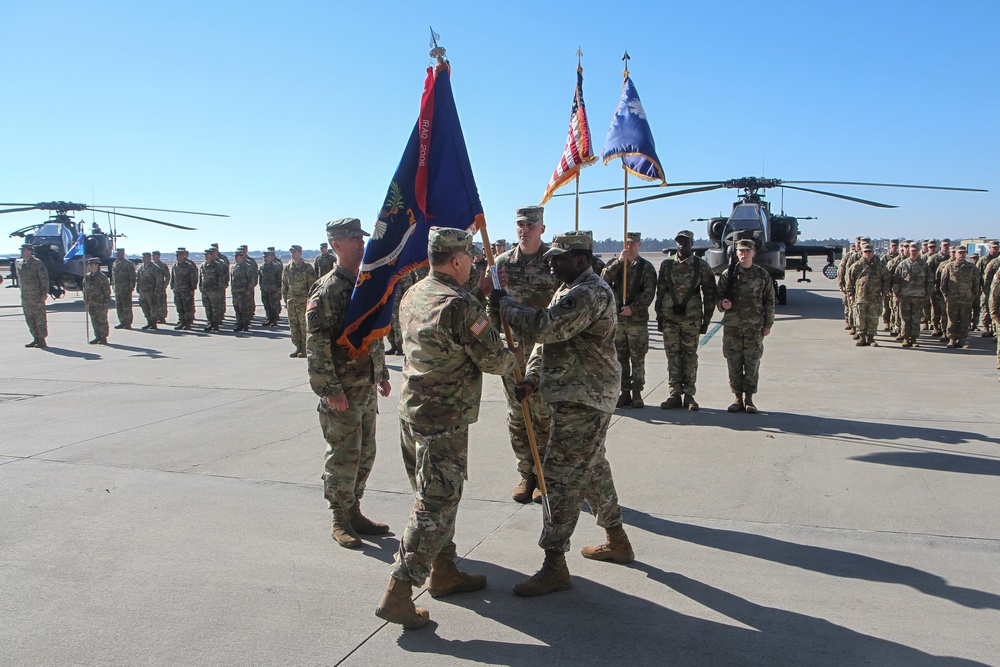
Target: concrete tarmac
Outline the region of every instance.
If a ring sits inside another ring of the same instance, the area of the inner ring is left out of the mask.
[[[480,421],[471,428],[470,466],[456,534],[463,569],[488,575],[486,590],[435,600],[422,590],[417,603],[430,609],[432,623],[416,632],[385,624],[373,615],[413,501],[399,453],[396,409],[402,357],[390,357],[394,394],[379,399],[378,456],[364,500],[364,513],[391,524],[392,534],[347,551],[332,541],[320,477],[325,449],[303,360],[291,358],[286,326],[243,333],[111,330],[109,347],[87,345],[82,301],[72,294],[48,306],[49,348],[32,350],[15,289],[0,289],[0,664],[9,665],[706,665],[1000,665],[1000,434],[995,340],[972,336],[972,349],[953,351],[928,338],[916,349],[904,349],[881,333],[878,348],[856,348],[844,330],[836,284],[817,275],[813,284],[788,283],[788,298],[765,345],[757,415],[731,414],[720,330],[702,340],[697,413],[657,408],[668,396],[661,340],[653,330],[643,410],[617,410],[607,437],[608,453],[637,562],[624,566],[584,560],[578,548],[604,540],[592,517],[582,515],[567,559],[574,588],[537,599],[520,599],[510,589],[540,567],[541,508],[510,501],[517,477],[505,427],[505,405],[498,377],[486,377]]]

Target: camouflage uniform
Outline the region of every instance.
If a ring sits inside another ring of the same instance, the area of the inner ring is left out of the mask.
[[[694,397],[696,390],[699,335],[710,323],[717,298],[717,290],[715,276],[706,261],[693,254],[683,261],[673,257],[664,260],[660,266],[657,281],[655,308],[658,330],[662,333],[664,349],[667,359],[669,390],[672,396],[685,395]],[[674,306],[682,306],[684,311],[681,315],[674,312]]]
[[[313,266],[300,259],[299,263],[294,261],[283,269],[281,293],[286,303],[291,337],[292,342],[296,349],[304,352],[306,343],[307,327],[305,313],[306,303],[313,285],[316,280],[316,275]]]
[[[16,265],[16,273],[18,277],[22,310],[30,333],[36,342],[44,341],[47,336],[47,316],[45,306],[49,285],[49,279],[48,272],[43,262],[32,255],[30,258],[17,260]]]
[[[396,284],[392,321],[389,337],[390,345],[395,348],[400,349],[402,341],[402,335],[399,318],[400,312],[400,306],[402,298],[408,289],[428,275],[428,266],[424,264],[416,267],[399,279]]]
[[[1000,266],[1000,256],[994,257],[988,255],[980,259],[981,269],[981,284],[983,293],[983,297],[981,311],[985,335],[992,335],[996,333],[992,316],[991,305],[989,297],[993,282],[998,269]]]
[[[150,262],[142,264],[137,270],[136,279],[136,285],[139,296],[139,303],[147,323],[147,327],[154,328],[159,318],[159,304],[161,296],[161,288],[164,283],[164,276],[156,265]]]
[[[109,278],[103,271],[99,270],[95,273],[87,273],[83,280],[83,294],[96,340],[105,342],[109,334],[108,311],[109,302],[111,297],[111,286]]]
[[[228,280],[228,274],[224,263],[217,259],[203,262],[199,270],[199,289],[201,293],[206,319],[210,328],[217,328],[224,318],[225,286]]]
[[[167,290],[170,279],[170,268],[163,262],[159,259],[155,258],[151,261],[160,271],[162,278],[162,283],[159,290],[160,294],[158,303],[157,318],[160,323],[165,323],[168,311],[168,303]]]
[[[483,373],[500,374],[511,373],[517,361],[514,353],[504,348],[500,335],[485,316],[480,303],[468,294],[451,276],[431,270],[427,277],[410,288],[402,298],[400,320],[405,358],[399,408],[401,444],[404,463],[414,494],[414,504],[390,573],[393,578],[419,585],[424,583],[437,556],[454,559],[455,547],[453,540],[457,510],[467,473],[468,447],[468,427],[478,419]],[[430,244],[434,244],[438,236],[432,227]]]
[[[194,293],[198,286],[198,266],[185,256],[183,260],[177,261],[172,266],[169,286],[173,290],[175,307],[178,317],[178,325],[188,327],[195,321],[195,306]]]
[[[649,318],[649,308],[655,299],[657,282],[656,270],[648,260],[640,256],[627,264],[627,295],[622,293],[623,265],[618,257],[608,263],[602,273],[602,278],[613,290],[619,310],[615,338],[616,351],[621,370],[621,393],[632,391],[633,397],[639,398],[645,386],[645,357],[648,352],[649,342],[648,322]],[[621,314],[622,306],[630,306],[632,313],[627,316]]]
[[[890,310],[889,326],[894,336],[901,336],[902,325],[900,321],[899,304],[899,300],[891,290],[892,279],[899,264],[907,258],[906,252],[901,252],[886,262],[887,279],[886,290],[886,297]]]
[[[947,335],[952,346],[964,345],[969,333],[973,303],[979,296],[981,288],[980,281],[980,273],[976,266],[963,258],[962,261],[951,261],[943,268],[939,285],[946,305],[947,319]]]
[[[548,262],[543,257],[550,247],[543,243],[535,255],[527,255],[517,246],[496,258],[495,263],[498,270],[502,269],[508,274],[508,283],[505,289],[515,301],[532,308],[542,308],[547,307],[560,282],[550,273]],[[518,471],[523,478],[535,474],[533,457],[530,449],[525,419],[521,404],[514,396],[514,377],[512,373],[503,375],[502,380],[507,402],[507,421],[510,443],[516,458]],[[535,393],[528,397],[527,401],[536,435],[536,442],[540,457],[544,457],[551,421],[549,405],[543,403],[539,394]],[[526,356],[530,354],[536,341],[532,338],[515,334],[515,343]],[[502,330],[499,314],[491,309],[490,318],[497,329]]]
[[[322,253],[314,259],[314,268],[318,277],[323,277],[332,270],[336,264],[336,257],[332,253],[322,254]]]
[[[763,352],[763,329],[773,326],[775,315],[775,298],[773,280],[766,270],[755,264],[746,270],[737,263],[735,270],[735,278],[731,276],[728,267],[722,275],[718,286],[719,310],[723,312],[723,354],[727,361],[731,391],[735,394],[755,394],[758,388],[759,366]],[[722,310],[721,300],[728,298],[730,280],[734,280],[731,301],[733,306],[728,310]]]
[[[991,286],[989,294],[989,310],[995,330],[1000,323],[1000,280],[994,280]],[[997,336],[997,370],[1000,371],[1000,336]]]
[[[253,318],[254,288],[256,284],[256,275],[251,264],[247,262],[245,256],[243,262],[236,261],[232,264],[230,276],[230,290],[236,321],[235,330],[245,330],[249,328]]]
[[[842,300],[843,301],[845,322],[848,328],[854,329],[853,309],[847,289],[846,281],[849,268],[860,258],[860,253],[856,247],[851,247],[848,251],[844,253],[838,266],[837,278],[839,287],[843,295]],[[857,241],[860,245],[860,236]]]
[[[890,330],[892,329],[892,307],[891,290],[889,290],[887,285],[882,297],[882,309],[881,314],[884,327]],[[888,252],[879,259],[887,273],[887,279],[891,274],[892,268],[898,260],[899,254],[897,248],[897,252]]]
[[[136,268],[132,261],[124,258],[114,260],[112,267],[112,277],[117,315],[120,325],[131,328],[133,321],[133,292],[136,286]]]
[[[250,267],[253,273],[253,287],[257,286],[260,276],[259,267],[255,259],[250,256],[246,246],[241,246],[244,251],[245,261]],[[250,308],[250,317],[247,323],[248,327],[256,313],[256,303],[254,291],[251,289],[249,298]]]
[[[943,335],[947,320],[943,295],[940,289],[938,270],[942,264],[950,259],[950,253],[938,252],[930,256],[927,261],[931,277],[930,322],[936,335]]]
[[[605,456],[605,439],[611,416],[615,409],[621,371],[614,345],[618,309],[615,295],[610,286],[588,267],[570,284],[561,284],[546,308],[532,308],[519,304],[508,296],[500,297],[499,308],[514,332],[538,342],[528,363],[525,381],[538,388],[543,402],[551,407],[551,427],[543,465],[552,514],[552,525],[544,524],[538,545],[548,552],[568,552],[583,500],[587,501],[599,525],[607,529],[621,528],[622,517],[610,467]],[[562,239],[573,238],[573,234],[555,236],[552,252],[563,252]]]
[[[861,336],[859,343],[863,345],[872,343],[878,329],[878,320],[881,312],[888,276],[885,268],[880,261],[873,257],[869,263],[863,260],[854,263],[848,271],[847,282],[847,292],[851,299],[855,309],[855,320],[857,331]]]
[[[281,308],[282,265],[276,259],[269,262],[265,261],[260,268],[260,289],[262,301],[268,321],[276,324],[280,316]]]
[[[218,323],[221,323],[225,316],[227,310],[226,306],[225,291],[229,287],[230,279],[230,268],[231,264],[229,258],[224,254],[218,251],[218,245],[212,244],[216,249],[216,261],[223,267],[221,285],[221,297],[218,308],[219,312],[219,318]]]
[[[925,304],[929,298],[931,286],[931,271],[926,262],[920,258],[913,260],[908,257],[897,265],[891,280],[892,290],[900,305],[900,334],[904,337],[905,345],[911,346],[917,343]]]

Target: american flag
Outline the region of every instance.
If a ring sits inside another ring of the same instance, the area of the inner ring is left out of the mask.
[[[587,119],[583,95],[583,83],[582,66],[577,66],[577,84],[575,90],[567,139],[563,154],[546,188],[545,193],[540,205],[544,205],[552,196],[554,192],[577,176],[580,169],[594,163],[598,157],[593,153],[589,125]]]

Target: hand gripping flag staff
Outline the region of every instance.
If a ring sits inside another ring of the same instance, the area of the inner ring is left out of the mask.
[[[427,244],[430,226],[454,227],[474,232],[480,230],[495,288],[501,287],[487,235],[485,217],[473,174],[450,83],[451,68],[444,49],[437,44],[439,36],[431,30],[431,56],[437,63],[427,69],[418,118],[389,187],[362,260],[359,274],[347,311],[344,331],[338,341],[353,357],[367,354],[371,343],[387,334],[391,326],[395,285],[402,276],[427,263]],[[529,409],[525,401],[521,401],[542,495],[545,521],[551,524],[551,513]],[[509,348],[514,348],[513,336],[507,323],[503,321]],[[519,366],[515,371],[515,382],[522,382],[523,375]]]
[[[615,158],[620,157],[625,174],[624,183],[624,248],[628,249],[628,193],[629,173],[644,180],[651,181],[659,180],[666,186],[666,178],[655,150],[655,144],[643,107],[636,89],[629,76],[628,63],[630,57],[626,51],[622,59],[625,63],[623,87],[620,101],[613,117],[607,136],[602,157],[605,164]],[[627,261],[622,265],[622,298],[624,303],[627,291]]]
[[[581,64],[582,50],[578,48],[576,54],[578,58],[577,79],[571,113],[568,134],[563,154],[547,186],[540,205],[544,206],[558,189],[572,180],[576,182],[575,203],[575,229],[579,230],[579,197],[580,193],[579,174],[581,169],[596,162],[597,157],[593,152],[590,130],[583,97],[583,72]]]

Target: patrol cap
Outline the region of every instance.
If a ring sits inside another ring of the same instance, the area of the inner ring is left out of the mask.
[[[562,233],[554,236],[550,245],[550,249],[542,256],[545,258],[550,258],[572,250],[585,250],[592,251],[593,243],[589,232],[580,230]]]
[[[755,245],[753,240],[747,239],[740,239],[736,244],[736,250],[755,250]]]
[[[21,251],[22,250],[26,249],[33,250],[33,245],[29,243],[25,243],[20,246]]]
[[[506,245],[507,243],[508,242],[504,239],[498,239],[496,242],[496,244],[501,245]]]
[[[860,238],[862,245],[866,244],[864,243],[870,244],[871,242],[871,238],[869,237],[864,236]]]
[[[356,218],[343,218],[328,222],[326,226],[327,235],[330,242],[343,239],[348,239],[371,236],[361,228],[361,221]]]
[[[516,222],[543,223],[543,214],[544,208],[541,206],[524,206],[526,207],[521,207],[516,210]]]
[[[117,248],[116,249],[116,254],[124,254],[125,252],[125,248],[123,247],[119,247]]]
[[[87,261],[88,264],[100,264],[101,261],[99,257],[90,257]]]
[[[891,239],[890,241],[890,245],[899,245],[899,240],[895,239]]]
[[[267,247],[267,252],[272,254],[276,252],[276,248],[272,246],[268,246],[270,247]]]
[[[303,246],[295,244],[297,245],[292,245],[289,250],[289,252],[302,252],[302,247]]]
[[[871,244],[865,243],[861,246],[862,253],[863,252],[873,252],[874,250],[873,246]]]
[[[944,239],[941,239],[941,244],[944,245],[950,245],[950,239],[946,238],[942,238]]]
[[[1000,248],[1000,241],[996,240],[994,240],[990,242],[990,247],[993,248]]]
[[[428,242],[428,252],[441,252],[448,253],[464,251],[471,254],[470,248],[473,244],[473,236],[468,231],[460,229],[448,227],[436,227],[430,227]]]
[[[153,252],[152,250],[152,255],[159,255],[162,253],[158,250],[154,250]]]
[[[241,250],[247,251],[248,249],[248,245],[244,244],[242,245],[240,245],[238,249],[243,249]]]
[[[928,247],[936,247],[936,242],[933,240],[925,240],[922,245],[926,245]]]
[[[235,252],[235,256],[244,256],[247,254],[246,253],[242,248],[238,248]]]
[[[967,253],[967,249],[965,246],[959,245],[954,248],[954,252],[957,253]]]
[[[326,248],[328,247],[328,243],[326,242],[321,242],[320,244],[320,248]]]
[[[178,247],[174,254],[178,254],[182,253],[186,254],[188,253],[187,249],[183,247]]]
[[[144,257],[151,257],[151,253],[147,251],[148,252],[143,252],[142,255]]]
[[[208,247],[204,252],[205,255],[212,254],[218,252],[218,249],[215,247]]]
[[[627,242],[641,242],[642,236],[642,232],[627,232]]]
[[[217,243],[213,243],[209,245],[213,246],[212,247],[217,249],[219,248],[219,244]]]
[[[275,251],[273,248],[269,248],[263,252],[264,257],[265,256],[270,255],[275,255]]]
[[[694,235],[692,231],[688,230],[680,230],[675,236],[675,240],[681,238],[687,238],[693,241],[694,239]]]
[[[484,253],[482,249],[478,246],[473,243],[470,249],[470,254],[475,257],[483,257]]]

